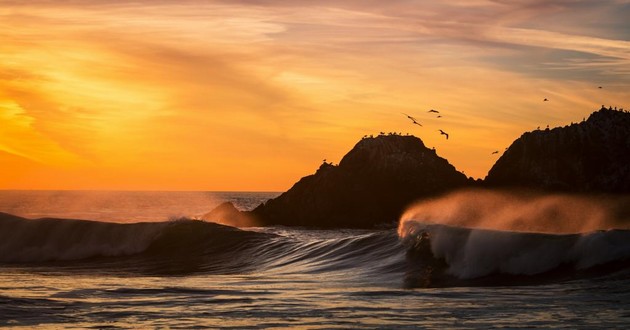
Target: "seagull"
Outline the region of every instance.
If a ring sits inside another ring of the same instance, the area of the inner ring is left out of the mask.
[[[549,101],[547,98],[544,98],[543,102],[544,100],[544,102]]]
[[[421,124],[413,117],[407,114],[403,113],[402,114],[406,116],[408,117],[406,118],[409,118],[413,123],[414,124],[418,125],[422,127],[422,124]]]
[[[597,88],[601,89],[604,87],[600,86]]]
[[[449,134],[440,129],[439,132],[442,134],[440,135],[445,135],[447,140],[448,140],[449,136]]]
[[[492,154],[498,154],[499,153],[498,149],[497,151],[492,152]]]
[[[408,118],[413,121],[415,121],[417,120],[413,117],[407,114],[403,113],[402,114],[404,115]]]
[[[431,109],[427,112],[432,113],[439,113],[439,111],[432,109]]]
[[[443,116],[439,115],[438,114],[437,118],[441,118]]]

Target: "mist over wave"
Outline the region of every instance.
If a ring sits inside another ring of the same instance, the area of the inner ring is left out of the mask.
[[[630,231],[618,230],[598,231],[580,234],[555,234],[529,233],[455,227],[407,221],[399,229],[411,253],[424,256],[416,262],[431,262],[435,265],[442,265],[434,268],[458,279],[472,279],[492,275],[520,275],[531,276],[556,271],[562,271],[567,275],[615,262],[627,263],[630,259]]]
[[[439,224],[458,227],[480,228],[511,231],[550,233],[578,233],[610,229],[630,229],[630,196],[608,195],[591,196],[560,194],[548,194],[524,191],[480,190],[482,189],[458,191],[439,198],[423,201],[409,207],[402,216],[400,222],[401,228],[409,221]]]
[[[592,268],[613,263],[627,264],[630,259],[630,238],[628,210],[629,205],[627,196],[592,197],[571,195],[479,190],[467,190],[453,193],[443,197],[417,203],[408,209],[402,216],[397,233],[409,248],[409,256],[422,256],[411,262],[429,264],[421,273],[420,282],[436,281],[436,276],[442,280],[449,276],[463,280],[499,275],[522,276],[536,276],[553,273],[576,274]]]

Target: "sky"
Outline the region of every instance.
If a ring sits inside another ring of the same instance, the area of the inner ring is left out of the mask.
[[[336,163],[365,135],[393,132],[413,134],[469,177],[483,178],[504,149],[525,131],[579,122],[602,105],[630,109],[630,0],[556,0],[346,1],[264,0],[197,1],[161,0],[111,1],[87,0],[59,1],[0,1],[0,185],[0,189],[193,190],[236,191],[284,191],[301,177],[314,173],[324,159]],[[423,126],[413,125],[402,113],[416,117]],[[438,109],[442,117],[426,112],[430,109]],[[437,130],[449,132],[448,141]]]

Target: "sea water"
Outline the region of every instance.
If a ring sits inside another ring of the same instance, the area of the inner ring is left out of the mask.
[[[630,324],[630,234],[624,229],[561,235],[472,229],[411,221],[398,230],[319,230],[279,227],[240,229],[194,220],[223,201],[232,201],[238,209],[249,210],[277,193],[20,191],[4,191],[0,193],[0,212],[7,212],[0,219],[0,326],[31,328],[224,328],[245,329],[268,328],[488,328],[492,327],[627,328]],[[67,220],[34,218],[85,219]]]

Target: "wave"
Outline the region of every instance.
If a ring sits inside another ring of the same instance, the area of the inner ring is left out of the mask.
[[[410,263],[419,263],[425,265],[409,280],[423,282],[422,286],[437,285],[441,282],[478,283],[488,283],[505,284],[516,279],[537,282],[548,280],[577,278],[597,273],[601,270],[622,269],[627,268],[630,263],[630,230],[603,230],[577,234],[559,234],[531,233],[460,227],[411,221],[405,221],[399,229],[399,234],[408,250],[408,259]]]
[[[44,267],[57,270],[118,273],[148,275],[233,274],[263,273],[268,275],[297,274],[327,274],[327,278],[356,279],[394,285],[401,282],[406,287],[419,287],[542,283],[552,280],[565,279],[630,269],[630,231],[622,230],[598,231],[580,234],[542,234],[467,228],[408,221],[402,223],[398,233],[393,230],[370,231],[350,230],[323,231],[276,227],[243,230],[200,220],[183,220],[126,224],[79,220],[53,219],[27,219],[0,213],[0,267]]]
[[[181,275],[200,272],[218,274],[244,273],[258,271],[281,273],[311,273],[342,271],[352,268],[362,268],[366,271],[388,273],[390,269],[398,269],[391,264],[400,263],[404,252],[394,231],[354,233],[348,236],[341,234],[326,238],[310,230],[298,231],[275,228],[245,230],[205,221],[185,219],[165,222],[148,222],[127,224],[65,219],[27,219],[0,213],[0,264],[25,266],[34,265],[49,265],[87,269],[97,268],[112,271],[139,272],[145,274],[160,274]]]

